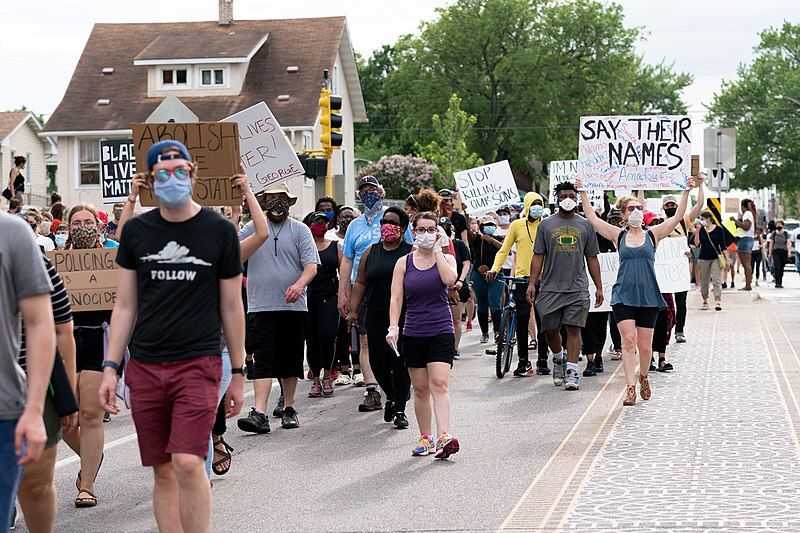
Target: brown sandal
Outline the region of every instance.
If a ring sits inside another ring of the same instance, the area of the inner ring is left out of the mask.
[[[626,393],[623,403],[624,406],[631,406],[635,405],[636,401],[636,389],[635,385],[627,386]]]
[[[225,441],[221,435],[218,437],[214,436],[214,441],[213,448],[215,455],[221,457],[212,463],[212,470],[215,474],[220,476],[225,474],[231,469],[232,457],[231,453],[234,449]]]
[[[639,375],[640,391],[640,395],[643,400],[648,400],[651,398],[652,392],[649,381],[648,376]]]
[[[96,496],[91,492],[85,489],[80,489],[78,495],[75,500],[75,508],[88,508],[95,507],[98,502]],[[88,494],[89,496],[80,497],[83,494]]]

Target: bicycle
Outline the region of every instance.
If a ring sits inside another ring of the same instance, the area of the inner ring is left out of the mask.
[[[513,297],[514,288],[518,285],[528,285],[528,277],[515,277],[499,276],[495,279],[504,284],[503,305],[501,313],[500,330],[496,340],[497,347],[496,352],[496,375],[498,379],[502,379],[506,373],[510,370],[513,357],[514,349],[516,345],[516,325],[517,317],[516,304]]]

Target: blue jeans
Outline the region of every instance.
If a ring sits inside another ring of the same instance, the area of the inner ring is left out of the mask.
[[[0,528],[1,531],[7,531],[10,524],[11,516],[22,471],[21,467],[18,462],[14,444],[17,420],[2,420],[0,424],[0,524],[6,524]]]
[[[227,347],[222,353],[222,375],[220,383],[220,387],[219,402],[225,394],[232,380],[232,368],[230,356]],[[210,438],[209,443],[209,451],[205,463],[205,467],[208,477],[211,478],[212,469],[212,465],[214,457],[213,450],[213,438]]]

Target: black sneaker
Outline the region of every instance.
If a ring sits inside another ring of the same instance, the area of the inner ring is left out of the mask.
[[[595,358],[594,363],[594,370],[596,374],[600,374],[604,372],[604,369],[602,357],[598,354]]]
[[[103,423],[110,423],[111,421],[111,415],[109,412],[105,412],[103,418]]]
[[[368,389],[363,402],[358,407],[359,412],[367,412],[374,411],[382,409],[382,405],[380,393],[374,389]]]
[[[296,411],[292,406],[284,408],[282,418],[281,425],[283,429],[293,429],[299,427],[299,422]]]
[[[281,395],[277,404],[272,414],[274,418],[281,418],[283,417],[284,409],[284,397],[281,393]]]
[[[387,400],[384,407],[384,418],[383,416],[385,422],[391,422],[394,417],[394,402]]]
[[[668,372],[674,370],[674,368],[672,364],[663,360],[659,360],[658,371],[661,372]]]
[[[237,421],[237,425],[240,430],[247,432],[259,434],[266,434],[270,432],[270,427],[268,418],[264,413],[258,412],[255,408],[251,408],[250,414],[246,417],[240,418]]]
[[[518,368],[514,370],[513,375],[516,377],[528,377],[533,375],[533,370],[532,365],[530,361],[520,361]]]
[[[393,422],[395,427],[398,429],[407,429],[409,426],[409,422],[404,412],[395,413]]]
[[[656,365],[655,364],[655,360],[651,357],[650,365],[649,367],[649,371],[656,371],[657,369]]]
[[[594,368],[594,364],[593,361],[588,361],[585,369],[582,374],[585,377],[592,377],[596,376],[596,372]]]
[[[550,370],[548,366],[547,360],[542,360],[538,361],[537,360],[536,375],[545,376],[550,375]]]
[[[459,351],[456,351],[454,354],[454,359],[456,360],[460,359],[461,356]]]

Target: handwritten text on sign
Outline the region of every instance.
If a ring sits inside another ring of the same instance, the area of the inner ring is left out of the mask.
[[[611,253],[602,253],[597,255],[600,266],[601,276],[601,281],[603,286],[604,302],[600,307],[595,307],[596,301],[595,296],[596,292],[596,288],[589,273],[587,268],[587,276],[589,280],[590,312],[611,312],[611,307],[612,289],[616,281],[619,268],[619,258],[617,252]]]
[[[214,123],[200,122],[193,123],[132,124],[135,155],[137,168],[147,170],[147,151],[151,145],[163,140],[178,140],[186,146],[196,166],[197,179],[194,186],[193,197],[199,204],[209,206],[240,205],[242,201],[241,191],[234,189],[230,177],[240,172],[239,163],[239,142],[238,125],[234,123]],[[139,195],[143,206],[157,206],[151,190],[142,190]]]
[[[222,120],[225,122],[236,122],[239,126],[239,141],[241,160],[249,179],[252,188],[255,193],[261,192],[273,184],[304,174],[303,168],[294,150],[284,134],[277,120],[264,101]]]
[[[589,189],[616,189],[681,190],[687,188],[687,182],[691,172],[691,141],[690,136],[692,121],[688,116],[665,115],[661,116],[626,116],[582,117],[580,122],[579,139],[579,157],[584,184]]]
[[[663,293],[675,293],[688,291],[690,287],[690,276],[687,252],[689,252],[688,244],[686,238],[663,238],[659,243],[656,251],[655,266],[659,290]]]
[[[558,200],[555,195],[555,187],[560,183],[569,182],[574,184],[576,179],[580,177],[579,164],[579,160],[566,160],[562,161],[553,161],[549,163],[549,183],[550,187],[549,204],[557,204]],[[593,189],[587,191],[591,202],[593,206],[603,206],[603,189]]]
[[[133,141],[129,140],[100,140],[101,170],[101,188],[104,205],[123,201],[129,196],[131,179],[136,172],[136,163],[134,155]]]
[[[463,206],[467,213],[474,216],[493,211],[501,207],[519,202],[519,194],[508,161],[503,161],[459,172],[454,175],[456,184]]]
[[[60,275],[68,292],[71,307],[73,311],[111,310],[114,306],[116,295],[118,269],[115,259],[117,250],[97,248],[95,249],[65,250],[58,250],[47,253],[49,258]]]

